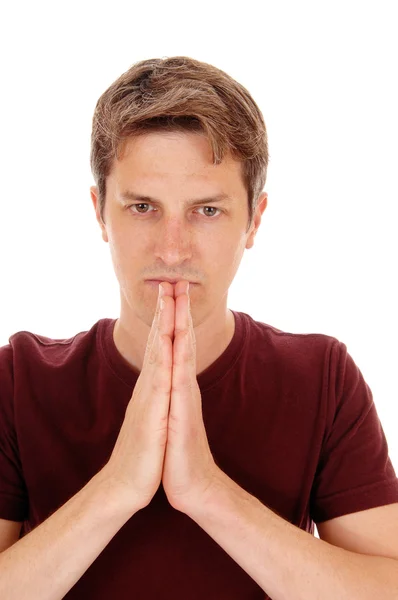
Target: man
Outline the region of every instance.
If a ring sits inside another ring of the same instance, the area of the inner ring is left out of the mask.
[[[227,308],[227,293],[245,250],[252,248],[267,202],[267,192],[257,196],[252,217],[241,162],[229,151],[217,165],[212,160],[212,147],[204,131],[150,128],[124,138],[106,176],[106,192],[102,204],[100,185],[91,187],[91,197],[103,239],[108,243],[120,288],[121,308],[119,320],[104,319],[69,340],[54,340],[26,332],[15,333],[0,351],[1,412],[0,479],[0,598],[192,598],[387,599],[398,598],[398,483],[370,391],[344,344],[327,335],[286,333]],[[141,88],[144,97],[153,81],[153,93],[167,85],[166,67],[199,69],[198,61],[174,58],[150,65],[154,73]],[[316,521],[321,540],[312,537]],[[140,78],[133,70],[132,83]]]

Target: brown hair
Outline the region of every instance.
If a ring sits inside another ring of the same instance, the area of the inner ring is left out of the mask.
[[[209,64],[184,56],[149,59],[135,63],[115,81],[98,99],[93,116],[90,161],[92,173],[98,190],[98,200],[102,222],[106,193],[106,178],[110,173],[114,159],[120,157],[120,151],[126,138],[143,134],[149,131],[195,131],[207,135],[212,148],[214,166],[221,163],[225,153],[229,151],[232,157],[241,162],[243,182],[248,192],[249,217],[247,231],[252,223],[259,196],[265,185],[269,158],[267,132],[262,113],[247,90],[225,72]]]

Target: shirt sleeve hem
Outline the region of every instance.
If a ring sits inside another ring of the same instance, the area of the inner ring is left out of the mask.
[[[320,523],[341,516],[373,508],[398,502],[398,477],[391,480],[384,481],[361,487],[355,490],[350,490],[316,500],[316,507],[312,512],[312,518],[315,523]]]
[[[14,521],[21,522],[25,521],[28,517],[28,513],[27,504],[21,498],[13,497],[7,494],[2,493],[0,496],[0,518],[2,519]]]

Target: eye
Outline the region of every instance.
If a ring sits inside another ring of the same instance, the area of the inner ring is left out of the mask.
[[[133,204],[128,207],[129,210],[133,208],[134,207],[150,206],[150,204],[146,203],[139,203],[137,204]],[[139,212],[134,214],[145,214],[147,213],[143,213]],[[131,212],[136,212],[134,211],[133,211]]]
[[[207,206],[202,206],[204,207],[199,207],[199,209],[198,210],[203,208],[204,209],[212,209],[210,210],[221,212],[221,210],[216,208],[217,207]],[[214,217],[214,213],[210,215],[208,215],[206,216],[213,217]]]
[[[153,206],[149,203],[137,203],[129,206],[128,207],[129,210],[133,208],[138,207]],[[221,210],[215,207],[209,206],[202,206],[204,207],[199,207],[198,210],[201,209],[210,209],[214,211],[218,211],[218,213],[222,212]],[[148,212],[154,212],[152,211],[139,212],[133,211],[132,210],[133,214],[148,214]],[[214,214],[206,215],[209,219],[214,218],[215,214],[213,213]]]

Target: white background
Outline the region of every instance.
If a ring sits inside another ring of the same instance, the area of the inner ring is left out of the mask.
[[[398,27],[395,1],[285,2],[200,2],[196,9],[189,3],[113,2],[15,2],[0,11],[1,81],[0,108],[1,128],[0,345],[7,344],[10,335],[23,329],[54,338],[67,338],[90,328],[98,319],[119,317],[119,286],[113,271],[108,245],[102,240],[88,189],[93,182],[89,165],[91,119],[97,99],[109,85],[135,62],[146,58],[186,55],[215,65],[229,73],[249,90],[263,112],[269,135],[270,163],[266,187],[270,199],[253,249],[246,251],[240,269],[230,289],[228,306],[288,332],[329,334],[344,342],[370,386],[389,445],[391,460],[398,469],[397,402],[397,232],[398,96],[397,85]]]

